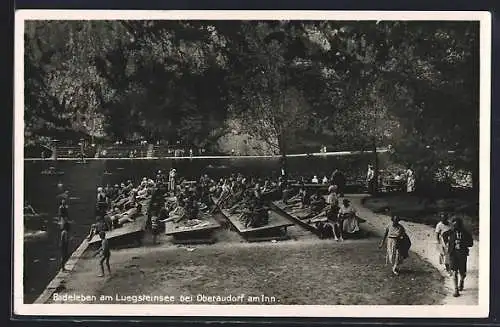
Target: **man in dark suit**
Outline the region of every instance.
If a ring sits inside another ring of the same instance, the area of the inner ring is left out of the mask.
[[[453,296],[458,297],[464,288],[464,281],[466,276],[467,260],[469,253],[469,248],[473,246],[473,239],[471,234],[464,228],[462,219],[455,217],[452,220],[452,228],[443,234],[443,238],[448,245],[448,253],[450,266],[454,279],[455,292]]]

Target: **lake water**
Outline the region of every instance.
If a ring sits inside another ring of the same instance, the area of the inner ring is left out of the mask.
[[[157,169],[166,172],[172,167],[176,168],[179,174],[188,179],[196,179],[202,174],[207,174],[213,178],[218,178],[234,172],[240,172],[248,175],[262,177],[275,177],[279,175],[280,168],[279,161],[274,158],[241,158],[197,159],[187,159],[129,160],[93,160],[83,164],[71,161],[63,161],[25,162],[24,172],[25,174],[24,197],[37,211],[48,214],[32,225],[47,231],[37,237],[24,240],[24,302],[32,304],[59,270],[59,252],[58,247],[59,229],[54,221],[57,211],[59,201],[57,195],[69,190],[69,210],[70,218],[73,222],[71,232],[70,251],[74,251],[88,233],[90,225],[95,221],[93,211],[97,186],[118,183],[128,179],[138,181],[144,176],[154,176]],[[367,165],[373,157],[372,153],[347,157],[300,157],[290,158],[288,162],[290,174],[299,174],[311,178],[314,174],[321,178],[325,173],[328,177],[336,167],[342,169],[348,177],[363,174]],[[40,172],[52,166],[65,173],[61,176],[40,175]],[[384,155],[378,154],[383,166]],[[107,170],[111,175],[105,174]]]

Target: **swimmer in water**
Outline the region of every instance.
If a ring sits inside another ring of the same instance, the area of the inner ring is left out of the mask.
[[[57,187],[59,188],[57,189],[62,189],[64,186],[62,182],[58,182]]]
[[[57,198],[61,198],[67,200],[69,199],[69,191],[67,190],[62,193],[58,195],[57,194]]]
[[[25,202],[24,207],[24,214],[33,215],[37,215],[37,214],[33,207],[27,202]]]

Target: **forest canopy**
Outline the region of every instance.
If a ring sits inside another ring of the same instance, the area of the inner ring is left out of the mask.
[[[27,141],[40,142],[60,131],[73,131],[107,138],[129,140],[144,138],[151,141],[180,142],[210,148],[232,128],[228,122],[237,122],[240,130],[268,145],[269,151],[281,154],[317,149],[319,144],[328,144],[332,150],[370,149],[374,146],[392,146],[399,161],[430,169],[437,165],[451,165],[478,174],[479,124],[479,24],[474,22],[350,21],[28,21],[25,32],[25,133]]]

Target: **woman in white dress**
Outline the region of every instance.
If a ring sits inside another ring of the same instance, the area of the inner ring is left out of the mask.
[[[437,243],[439,254],[439,263],[444,265],[447,272],[451,273],[450,269],[448,251],[448,245],[443,238],[443,234],[452,229],[452,227],[448,219],[448,215],[445,213],[440,213],[440,220],[436,226],[435,231]]]
[[[349,199],[344,199],[340,208],[339,213],[339,217],[342,223],[340,224],[343,228],[343,236],[355,234],[360,231],[359,224],[355,209],[350,203]]]
[[[411,193],[415,191],[415,175],[411,168],[408,168],[406,172],[407,189],[407,193]]]

